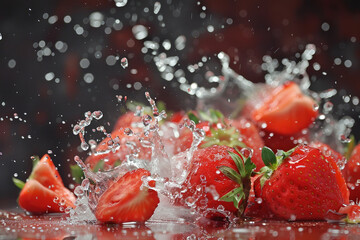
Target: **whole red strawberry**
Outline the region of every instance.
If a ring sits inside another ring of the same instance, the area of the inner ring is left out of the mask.
[[[215,145],[207,148],[199,149],[195,152],[190,165],[190,172],[184,184],[184,190],[180,199],[175,200],[180,204],[195,209],[206,217],[210,218],[221,217],[232,214],[242,214],[245,208],[251,185],[250,176],[255,166],[251,161],[250,158],[246,158],[232,148],[225,146]]]
[[[263,160],[266,166],[262,170],[263,176],[260,182],[262,189],[262,197],[271,211],[279,218],[287,220],[323,220],[329,210],[338,211],[342,205],[349,203],[349,194],[343,177],[338,167],[332,158],[327,158],[317,149],[307,146],[301,145],[286,153],[287,152],[278,152],[277,157],[269,148],[264,147],[262,151]]]

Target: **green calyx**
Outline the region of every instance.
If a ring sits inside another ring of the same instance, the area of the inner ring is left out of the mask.
[[[251,186],[251,182],[250,178],[253,172],[256,167],[256,165],[252,162],[250,157],[246,157],[235,148],[238,154],[232,152],[228,152],[235,163],[237,167],[237,171],[232,168],[225,166],[219,166],[218,169],[226,176],[233,181],[237,183],[239,187],[232,190],[221,197],[220,200],[228,202],[233,202],[235,207],[239,210],[240,216],[244,211],[247,204],[247,199],[248,199]]]
[[[263,174],[262,175],[260,179],[261,188],[263,187],[266,181],[270,178],[272,174],[283,162],[286,158],[287,158],[295,151],[296,147],[286,152],[282,150],[278,150],[276,156],[275,154],[271,149],[265,146],[264,146],[261,153],[262,159],[265,165],[262,169],[261,167],[260,174]]]
[[[191,111],[187,113],[189,119],[193,121],[196,124],[200,123],[201,121],[210,123],[209,124],[211,134],[205,138],[199,148],[204,148],[209,147],[215,145],[227,146],[232,147],[239,147],[243,148],[247,147],[243,142],[239,140],[241,135],[234,127],[229,127],[224,120],[225,119],[223,115],[219,110],[209,109],[207,112],[199,111],[198,116],[193,112]],[[217,124],[223,125],[222,127],[214,126]]]
[[[344,155],[347,160],[349,160],[356,145],[356,141],[354,135],[351,135],[350,137],[350,141],[346,144],[345,148],[345,152]]]
[[[40,160],[39,156],[32,156],[31,158],[33,162],[32,163],[33,167],[32,168],[32,173],[30,174],[29,179],[32,179],[33,177],[33,173],[34,169],[39,162]],[[22,181],[18,179],[13,177],[12,180],[15,186],[19,188],[21,191],[25,185],[25,182]]]
[[[234,128],[232,128],[234,127],[230,128],[220,129],[222,128],[216,129],[212,128],[210,129],[211,133],[211,135],[205,137],[204,142],[200,147],[203,148],[209,147],[215,145],[227,146],[232,147],[240,147],[244,148],[247,147],[244,143],[239,140],[240,139],[240,135],[238,131]]]
[[[202,121],[208,121],[210,123],[224,123],[224,116],[220,111],[213,109],[209,109],[208,112],[198,111],[199,116]]]

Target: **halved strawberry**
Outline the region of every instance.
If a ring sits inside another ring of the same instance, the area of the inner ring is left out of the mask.
[[[315,107],[316,103],[312,98],[302,93],[298,85],[294,82],[289,82],[267,91],[264,99],[257,99],[251,104],[254,108],[250,114],[251,119],[260,125],[265,124],[265,130],[276,133],[287,135],[292,135],[308,127],[315,119],[318,113]],[[249,110],[249,106],[245,109]],[[252,102],[253,98],[249,101]]]
[[[107,222],[120,223],[132,221],[143,222],[149,219],[153,214],[159,202],[159,200],[157,192],[144,186],[142,186],[143,184],[142,178],[146,176],[150,176],[150,172],[144,169],[138,169],[127,173],[116,182],[108,188],[100,198],[97,207],[95,211],[95,215],[98,221],[103,222]],[[150,181],[148,186],[155,187],[155,181]]]
[[[21,180],[13,179],[17,186],[24,184],[19,196],[19,206],[30,212],[35,213],[58,212],[64,212],[67,207],[74,208],[75,196],[65,187],[59,174],[49,155],[45,154],[39,162],[35,165],[31,174],[27,182],[25,184],[20,181]]]

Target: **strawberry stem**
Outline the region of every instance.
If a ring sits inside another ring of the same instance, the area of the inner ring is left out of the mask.
[[[242,215],[247,205],[247,201],[249,196],[251,186],[251,182],[250,177],[253,171],[257,166],[252,162],[250,157],[246,158],[235,148],[238,154],[230,151],[228,152],[233,160],[237,168],[238,172],[232,168],[225,166],[219,166],[218,169],[226,176],[233,181],[240,185],[238,187],[232,190],[221,197],[220,200],[228,202],[233,202],[235,207],[238,211],[239,215]]]

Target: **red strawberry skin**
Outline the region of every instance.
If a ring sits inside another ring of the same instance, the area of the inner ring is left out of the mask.
[[[30,179],[26,183],[19,196],[19,200],[18,200],[20,207],[24,209],[29,212],[37,214],[49,213],[64,212],[66,207],[75,207],[73,202],[66,200],[64,207],[61,211],[59,203],[53,202],[56,197],[60,203],[60,199],[62,199],[61,192],[58,195],[57,191],[53,191],[42,185],[38,181]]]
[[[266,181],[262,189],[262,195],[268,206],[277,217],[287,220],[323,220],[328,210],[338,211],[342,205],[349,203],[349,194],[346,188],[345,182],[335,162],[329,158],[325,158],[318,149],[313,148],[306,146],[299,146],[273,173],[269,180]]]
[[[127,173],[116,182],[108,188],[100,198],[97,207],[95,211],[95,215],[98,221],[102,222],[117,223],[129,222],[132,221],[143,222],[149,219],[153,214],[159,202],[159,198],[157,192],[144,186],[142,188],[142,177],[146,176],[150,176],[150,172],[144,169],[138,169]],[[148,184],[154,188],[156,182],[152,181]]]
[[[193,203],[199,213],[205,213],[205,217],[211,218],[219,216],[217,214],[212,212],[206,215],[206,209],[210,208],[217,209],[221,204],[225,210],[235,214],[237,210],[232,202],[225,202],[218,199],[235,188],[239,187],[239,185],[225,176],[224,174],[219,171],[218,166],[226,166],[236,170],[236,166],[228,151],[235,152],[232,148],[225,146],[219,146],[215,145],[213,146],[195,151],[190,168],[190,172],[184,184],[183,185],[186,190],[183,194],[181,198],[176,200],[179,203],[187,207],[193,207],[186,204],[189,203]],[[211,193],[211,189],[215,190],[217,197],[216,197]],[[221,217],[225,217],[220,215],[219,215]]]
[[[24,187],[21,191],[19,197],[19,205],[25,210],[36,214],[51,212],[64,212],[67,207],[75,208],[74,203],[76,199],[73,193],[65,187],[59,174],[49,155],[45,154],[38,163],[37,163]],[[53,200],[57,197],[58,201],[56,204]],[[62,202],[63,204],[62,208],[60,208],[59,202]]]
[[[249,196],[248,203],[243,216],[248,217],[262,219],[269,219],[273,218],[273,215],[262,198],[260,181],[261,175],[257,175],[251,178],[251,190]]]
[[[345,178],[350,192],[350,200],[356,201],[360,201],[360,190],[359,183],[357,183],[358,179],[360,179],[360,144],[353,149],[351,156],[346,165],[344,171]]]

